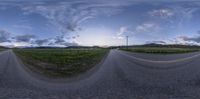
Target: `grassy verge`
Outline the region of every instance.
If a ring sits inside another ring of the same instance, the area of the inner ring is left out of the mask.
[[[121,50],[123,50],[133,52],[148,53],[163,54],[175,54],[184,53],[193,52],[200,51],[200,49],[198,48],[175,48],[161,47],[133,47],[129,48],[128,49],[126,48],[121,48]]]
[[[102,57],[106,56],[105,55],[108,51],[107,49],[95,48],[77,48],[73,49],[16,49],[14,50],[15,52],[29,68],[40,73],[45,74],[49,76],[56,76],[60,77],[64,76],[64,77],[68,76],[72,76],[77,75],[90,69],[94,66],[101,61]]]
[[[6,50],[4,49],[0,49],[0,52]]]

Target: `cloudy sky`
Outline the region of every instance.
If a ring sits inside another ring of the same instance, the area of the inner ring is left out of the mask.
[[[129,36],[129,44],[161,43],[164,44],[200,44],[200,1],[184,0],[122,0],[31,0],[0,0],[0,45],[3,46],[15,47],[16,46],[73,46],[80,45],[91,46],[96,45],[103,46],[120,45],[124,45],[126,40],[126,36]]]

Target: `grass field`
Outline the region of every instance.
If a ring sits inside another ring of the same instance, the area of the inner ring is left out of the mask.
[[[101,61],[102,57],[104,57],[108,51],[107,49],[95,48],[75,48],[71,49],[16,49],[14,50],[17,55],[22,59],[25,64],[28,64],[28,67],[38,72],[52,76],[73,76],[86,71],[90,69],[94,66]]]
[[[0,49],[0,51],[6,50],[4,49]]]
[[[200,49],[198,48],[175,48],[161,47],[133,47],[129,48],[128,49],[126,48],[121,48],[121,50],[129,51],[134,52],[148,53],[163,54],[171,54],[186,53],[191,52],[200,51]]]

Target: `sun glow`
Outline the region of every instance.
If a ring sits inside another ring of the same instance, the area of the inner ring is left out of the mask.
[[[96,46],[94,45],[98,46],[105,46],[111,43],[109,42],[111,39],[111,35],[113,32],[112,30],[105,28],[89,28],[85,30],[80,33],[80,39],[78,40],[83,41],[79,43],[82,45]]]

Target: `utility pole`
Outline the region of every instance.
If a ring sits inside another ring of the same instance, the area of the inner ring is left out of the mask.
[[[126,46],[128,50],[128,36],[126,36]]]

